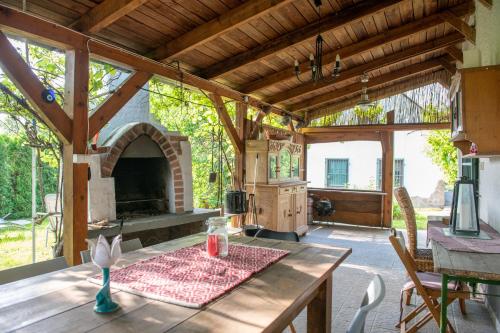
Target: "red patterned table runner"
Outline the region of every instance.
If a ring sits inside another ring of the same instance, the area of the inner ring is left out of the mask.
[[[484,239],[460,237],[453,237],[445,235],[443,231],[448,226],[439,221],[428,221],[427,232],[427,239],[435,241],[439,243],[448,250],[454,251],[486,253],[500,253],[500,234],[489,225],[483,222],[480,222],[480,230],[486,232],[492,239]]]
[[[129,266],[111,271],[111,287],[117,289],[153,299],[188,307],[200,308],[233,289],[257,273],[276,262],[288,254],[288,251],[230,243],[228,256],[224,258],[210,257],[206,254],[206,245],[203,243],[189,247],[180,249],[137,262]],[[102,275],[98,275],[88,280],[96,283],[101,283]]]

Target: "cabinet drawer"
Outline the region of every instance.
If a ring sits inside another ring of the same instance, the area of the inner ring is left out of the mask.
[[[292,194],[294,191],[294,187],[290,186],[291,187],[281,187],[279,188],[279,192],[280,196],[282,194]]]
[[[307,188],[307,185],[299,185],[295,187],[295,192],[300,193],[306,192]]]

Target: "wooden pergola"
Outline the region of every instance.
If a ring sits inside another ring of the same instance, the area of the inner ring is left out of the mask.
[[[248,106],[261,110],[255,121],[259,122],[269,112],[290,117],[297,122],[305,122],[355,105],[359,97],[361,74],[369,74],[368,92],[374,96],[383,97],[437,81],[446,86],[462,57],[459,42],[475,40],[475,30],[467,24],[465,19],[474,12],[474,2],[455,0],[434,1],[430,0],[374,0],[352,1],[324,0],[320,20],[312,2],[308,0],[200,0],[186,1],[164,0],[29,0],[25,12],[20,9],[20,1],[0,1],[0,64],[3,70],[30,101],[40,116],[64,144],[64,252],[69,264],[79,263],[79,251],[86,248],[85,239],[87,232],[87,164],[82,156],[88,154],[88,142],[152,76],[157,76],[203,90],[209,95],[217,110],[236,151],[238,180],[243,180],[244,122]],[[65,105],[46,103],[41,96],[43,85],[8,40],[7,36],[22,37],[66,51],[66,74]],[[89,114],[88,89],[90,59],[106,62],[133,71],[123,85],[96,110]],[[338,79],[315,83],[310,81],[309,54],[313,52],[315,39],[319,31],[325,39],[323,62],[330,69],[337,55],[341,56],[342,71]],[[237,117],[234,125],[223,103],[223,97],[237,102]],[[378,130],[379,138],[388,150],[392,150],[391,131]],[[299,61],[301,81],[297,79],[293,69],[294,59]],[[392,163],[388,163],[384,174],[392,173]]]

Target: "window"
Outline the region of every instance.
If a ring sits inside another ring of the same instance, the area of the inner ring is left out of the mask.
[[[404,186],[404,159],[395,159],[394,164],[394,173],[393,186],[394,188]],[[382,187],[382,161],[379,157],[379,159],[377,159],[376,168],[376,189],[381,191]]]
[[[404,186],[404,159],[395,159],[394,164],[394,183],[393,185],[395,188]]]
[[[348,173],[349,159],[326,159],[326,187],[342,187],[346,188],[348,183]]]

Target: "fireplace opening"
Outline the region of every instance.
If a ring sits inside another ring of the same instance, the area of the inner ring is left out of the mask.
[[[168,161],[156,143],[147,136],[142,135],[128,145],[118,160],[112,173],[115,181],[116,214],[118,218],[130,218],[155,215],[164,214],[169,212],[169,191],[170,173]]]

